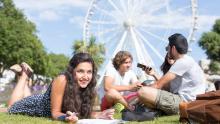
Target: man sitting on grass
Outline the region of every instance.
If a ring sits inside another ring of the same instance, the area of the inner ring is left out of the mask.
[[[135,109],[133,107],[128,104],[127,100],[133,96],[137,96],[137,92],[133,92],[131,91],[136,91],[141,85],[137,79],[137,78],[133,71],[131,70],[130,70],[132,63],[133,58],[132,57],[130,53],[126,51],[119,51],[115,56],[113,59],[113,63],[112,61],[113,66],[109,67],[105,73],[104,78],[104,85],[105,95],[102,99],[101,108],[101,110],[104,110],[109,108],[113,106],[114,104],[119,103],[123,104],[125,108],[131,109]]]
[[[196,95],[201,94],[205,92],[206,86],[204,82],[204,75],[202,70],[198,64],[190,57],[186,55],[188,50],[188,43],[186,39],[183,35],[177,33],[172,35],[169,38],[169,43],[167,47],[168,55],[171,59],[175,60],[175,62],[171,67],[168,72],[157,81],[153,84],[150,86],[142,87],[138,92],[139,98],[146,106],[159,109],[163,111],[167,114],[177,114],[179,111],[179,104],[182,100],[186,102],[195,100],[196,96]],[[169,85],[169,93],[168,91],[160,90],[165,86],[166,86]],[[148,70],[146,70],[147,74]]]

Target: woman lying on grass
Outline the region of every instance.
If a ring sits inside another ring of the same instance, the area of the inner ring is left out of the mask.
[[[96,94],[95,88],[96,84],[96,68],[93,60],[89,54],[85,53],[78,53],[73,56],[69,63],[67,70],[63,73],[57,76],[44,94],[35,95],[29,96],[31,95],[30,90],[28,86],[28,81],[33,71],[25,62],[20,65],[15,65],[10,68],[16,71],[20,75],[16,86],[13,92],[9,101],[9,105],[8,112],[11,114],[24,114],[32,116],[47,117],[51,117],[54,119],[71,122],[77,122],[78,118],[83,119],[90,118],[109,119],[113,119],[114,109],[107,110],[99,113],[92,113],[92,108],[94,103],[94,99]]]

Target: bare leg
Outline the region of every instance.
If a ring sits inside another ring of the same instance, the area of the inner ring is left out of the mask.
[[[120,103],[123,104],[127,109],[129,106],[127,102],[121,94],[117,91],[113,89],[110,89],[105,95],[106,98],[109,103],[114,103],[112,104],[118,103]]]
[[[138,92],[138,94],[140,101],[146,105],[147,106],[151,108],[155,108],[156,104],[156,98],[158,93],[158,89],[153,88],[149,87],[142,87]]]
[[[24,89],[24,97],[23,98],[27,97],[32,95],[31,90],[29,87],[30,87],[30,83],[32,83],[32,80],[30,78],[28,82],[27,80],[28,84],[27,82]]]
[[[15,103],[16,102],[24,98],[25,85],[27,85],[28,81],[27,82],[28,77],[27,76],[23,71],[22,74],[19,78],[16,86],[15,87],[15,88],[12,93],[11,97],[8,103],[8,107],[9,107]]]

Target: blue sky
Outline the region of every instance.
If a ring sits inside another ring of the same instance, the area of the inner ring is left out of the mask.
[[[83,26],[86,14],[90,4],[91,0],[13,0],[17,8],[21,9],[24,13],[28,19],[35,23],[38,33],[37,33],[40,39],[48,52],[58,53],[59,54],[61,53],[71,57],[72,53],[72,49],[73,41],[83,39]],[[220,0],[198,0],[198,17],[199,15],[198,23],[198,29],[196,32],[196,41],[190,45],[193,50],[191,54],[196,60],[198,60],[206,58],[204,51],[199,48],[197,42],[201,36],[202,33],[205,32],[210,31],[214,23],[215,19],[220,18],[220,8],[217,6],[220,5]]]

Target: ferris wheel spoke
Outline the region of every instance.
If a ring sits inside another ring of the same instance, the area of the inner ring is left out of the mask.
[[[150,11],[149,10],[147,14],[151,14],[150,15],[155,12],[165,7],[166,7],[167,4],[165,3],[161,3],[155,6],[154,5],[154,9],[153,7]]]
[[[148,63],[148,65],[153,66],[155,66],[151,57],[148,53],[146,49],[145,47],[144,49],[144,43],[143,42],[139,40],[139,43],[141,48],[140,51],[141,49],[140,53],[144,53],[143,54],[145,57],[144,56],[145,60],[146,61],[143,61]]]
[[[90,23],[95,24],[109,25],[115,25],[119,24],[114,21],[105,21],[93,20],[95,21],[90,21]]]
[[[114,38],[117,38],[115,37],[121,33],[121,31],[117,31],[119,32],[113,32],[112,35],[111,34],[108,38],[107,36],[105,43],[107,43],[112,42],[110,41]],[[114,41],[115,41],[115,40],[114,39]]]
[[[112,55],[112,59],[114,57],[117,52],[121,49],[125,41],[125,39],[127,35],[127,31],[124,31],[122,37],[121,37],[119,42],[116,47],[116,50],[115,48]],[[103,79],[104,75],[105,70],[106,72],[106,68],[107,68],[111,65],[111,61],[108,61],[107,65],[106,65],[104,70],[102,71],[100,79],[98,82],[99,85]]]
[[[114,56],[116,53],[117,52],[121,49],[125,41],[125,39],[127,36],[127,31],[125,30],[122,36],[119,41],[118,45],[113,53]]]
[[[152,28],[156,28],[163,29],[167,29],[167,25],[157,24],[144,24],[139,27]]]
[[[108,0],[108,1],[114,9],[120,13],[121,14],[123,14],[121,10],[115,5],[115,2],[114,4],[112,0]]]
[[[167,35],[171,33],[171,29],[169,27],[168,30],[166,30],[163,36],[165,38]],[[168,42],[168,41],[167,40],[167,42]]]
[[[159,59],[163,60],[163,58],[161,54],[157,51],[155,47],[152,46],[149,42],[140,32],[136,30],[136,32],[140,37],[144,42],[145,40],[145,42],[155,53],[158,57]]]
[[[189,5],[187,6],[186,6],[176,9],[178,10],[173,10],[174,12],[173,13],[181,12],[185,11],[190,8],[192,7]]]
[[[141,29],[139,29],[146,33],[155,38],[161,41],[167,42],[167,40],[166,40],[163,38],[162,38],[155,34],[150,32],[150,31],[145,30]]]
[[[127,11],[124,0],[120,0],[120,4],[122,8],[124,14],[126,14]]]
[[[133,39],[135,50],[137,50],[137,56],[138,60],[141,60],[139,61],[144,62],[143,58],[144,60],[144,55],[143,57],[141,53],[143,53],[138,50],[141,50],[140,46],[139,46],[137,38],[133,30],[133,28],[130,28],[131,38]]]
[[[95,6],[95,8],[104,14],[105,14],[115,19],[119,19],[117,17],[110,12],[103,9],[97,6]]]
[[[129,2],[128,0],[128,10],[130,11],[129,14],[133,15],[137,13],[140,13],[141,11],[141,9],[143,5],[141,4],[141,0],[135,1],[130,0]],[[135,2],[135,3],[134,4],[134,2]]]
[[[142,51],[146,49],[141,49],[141,47],[139,43],[135,34],[131,28],[131,36],[133,40],[134,46],[134,50],[135,48],[137,60],[135,61],[142,63],[148,63],[149,65],[153,65],[151,64],[152,62],[150,61],[151,59],[152,58],[147,55],[149,54],[144,54],[144,51]],[[146,74],[142,71],[141,70],[141,75],[145,75]]]
[[[113,27],[115,28],[111,28],[104,30],[98,33],[100,34],[97,35],[103,35],[107,33],[109,33],[115,31],[120,30],[121,27]]]
[[[131,35],[133,39],[134,43],[134,45],[137,51],[137,55],[140,62],[143,63],[147,62],[148,64],[153,65],[153,63],[151,62],[153,62],[151,58],[148,53],[147,53],[145,48],[143,48],[144,46],[144,44],[138,40],[136,34],[133,29],[132,27],[131,29]]]

